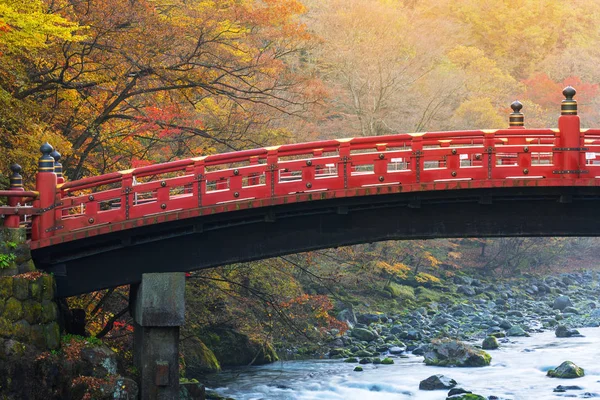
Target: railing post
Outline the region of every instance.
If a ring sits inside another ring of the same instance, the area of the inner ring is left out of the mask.
[[[496,164],[495,147],[495,132],[484,132],[484,149],[485,153],[484,160],[485,166],[487,170],[487,179],[493,179],[493,170]]]
[[[22,177],[20,174],[22,170],[21,166],[15,163],[10,166],[12,173],[10,177],[10,191],[24,191]],[[20,223],[20,215],[8,215],[5,220],[5,226],[8,228],[18,228]],[[22,200],[22,198],[18,197],[8,197],[8,205],[12,207],[17,207]]]
[[[421,174],[423,170],[424,165],[423,154],[423,143],[422,136],[413,136],[411,144],[412,153],[411,158],[412,164],[411,168],[415,174],[415,182],[420,184],[421,178]]]
[[[573,87],[569,86],[562,91],[566,99],[562,101],[561,110],[561,115],[558,122],[560,134],[560,145],[559,149],[562,153],[562,164],[559,169],[554,171],[555,174],[559,174],[565,178],[578,178],[581,172],[580,167],[580,155],[582,148],[580,126],[580,120],[577,114],[577,102],[573,98],[577,92]]]
[[[46,143],[39,147],[42,155],[38,162],[38,172],[36,176],[36,189],[39,193],[39,197],[34,203],[34,207],[41,209],[41,215],[32,217],[32,239],[37,240],[49,237],[53,235],[53,229],[55,221],[55,216],[53,208],[55,207],[55,195],[57,183],[57,177],[54,171],[54,158],[50,155],[54,149],[50,144]]]

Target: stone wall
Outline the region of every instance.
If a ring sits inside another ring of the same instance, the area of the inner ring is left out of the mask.
[[[55,289],[55,282],[53,276],[36,271],[31,256],[24,229],[16,229],[0,228],[0,343],[9,340],[14,340],[26,344],[32,344],[41,350],[53,350],[60,347],[60,329],[58,323],[58,308],[54,299]]]

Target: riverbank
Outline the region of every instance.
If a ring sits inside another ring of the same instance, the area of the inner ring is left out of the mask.
[[[282,362],[258,367],[244,367],[227,370],[215,377],[207,385],[221,395],[241,400],[259,399],[296,400],[444,400],[449,390],[424,391],[419,389],[419,382],[432,375],[442,374],[457,381],[458,386],[486,397],[506,400],[561,399],[566,397],[586,398],[600,395],[600,368],[597,363],[600,353],[600,328],[581,328],[584,337],[572,338],[556,338],[553,331],[534,333],[529,337],[509,338],[499,349],[488,351],[492,356],[491,366],[483,368],[447,368],[427,366],[423,363],[423,357],[410,355],[406,358],[397,358],[394,365],[364,365],[364,371],[359,373],[353,371],[354,366],[335,360],[311,360]],[[556,366],[569,358],[586,370],[586,377],[570,380],[550,378],[546,376],[547,370]],[[560,385],[580,387],[563,393],[553,391]]]
[[[383,312],[376,310],[357,314],[348,309],[341,310],[338,317],[347,321],[351,328],[342,335],[331,332],[329,340],[316,355],[328,361],[307,361],[278,364],[254,369],[251,375],[262,381],[264,371],[276,381],[279,374],[288,375],[281,370],[284,365],[300,369],[299,374],[307,373],[307,380],[311,378],[307,365],[317,368],[318,373],[330,374],[335,381],[340,373],[361,374],[352,370],[360,363],[364,373],[387,374],[388,369],[396,372],[401,364],[402,374],[408,374],[417,378],[417,370],[424,367],[422,355],[427,345],[435,338],[450,337],[480,345],[485,338],[492,335],[498,339],[500,350],[488,350],[492,356],[492,367],[498,366],[497,355],[514,348],[515,343],[534,343],[541,333],[546,340],[557,339],[550,347],[564,343],[554,333],[558,326],[573,328],[600,326],[600,289],[596,272],[585,271],[541,278],[532,276],[510,280],[497,280],[457,276],[436,287],[428,288],[412,288],[397,286],[404,293],[412,293],[414,298],[404,302],[403,310]],[[258,398],[287,398],[271,393],[269,397],[239,397],[239,391],[235,399]],[[458,369],[442,369],[438,367],[438,373],[453,375]],[[394,365],[380,365],[383,358],[393,359]],[[484,393],[489,393],[491,388],[472,386],[470,390],[486,389]],[[290,399],[303,398],[338,398],[334,397],[292,397],[299,395],[295,392]],[[385,381],[370,387],[385,392],[379,385],[387,385]],[[397,396],[404,396],[409,392],[415,394],[409,389],[402,389]],[[485,379],[501,379],[487,373]],[[226,390],[220,390],[220,394],[233,395]],[[266,384],[267,392],[272,392],[272,387]],[[468,374],[471,369],[467,369],[460,374]],[[439,392],[437,397],[418,397],[423,398],[441,398]],[[288,349],[288,356],[293,356],[292,350]],[[419,381],[428,377],[419,375]],[[389,376],[394,382],[398,377]],[[586,343],[583,337],[579,343]],[[557,366],[548,363],[547,367]]]

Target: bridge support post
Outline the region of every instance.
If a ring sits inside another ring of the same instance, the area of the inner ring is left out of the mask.
[[[185,273],[151,273],[142,275],[142,283],[131,287],[130,304],[134,319],[134,362],[140,374],[140,400],[172,400],[179,398],[179,331],[184,322],[185,302],[184,294],[185,290]]]

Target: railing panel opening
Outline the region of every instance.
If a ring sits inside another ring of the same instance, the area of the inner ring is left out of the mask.
[[[446,161],[445,159],[426,157],[425,156],[423,164],[423,168],[424,170],[435,169],[446,168]]]
[[[169,197],[172,198],[177,198],[181,197],[190,196],[193,194],[193,188],[191,184],[187,185],[177,186],[169,188]]]
[[[532,152],[531,155],[531,164],[534,165],[551,165],[552,163],[553,153],[551,152]]]
[[[496,165],[501,166],[517,166],[518,164],[518,153],[497,153],[496,156]]]
[[[362,175],[373,174],[374,172],[374,164],[363,164],[361,165],[353,165],[351,168],[351,175],[353,176]]]
[[[329,163],[327,164],[320,164],[315,166],[315,177],[318,178],[328,178],[337,177],[338,175],[338,171],[337,164]]]
[[[136,205],[145,204],[157,201],[157,191],[155,190],[150,190],[152,191],[139,192],[135,192],[133,195],[133,204]]]
[[[409,160],[406,159],[401,157],[396,157],[398,158],[392,158],[388,164],[387,168],[387,172],[408,171],[410,167]]]
[[[228,178],[219,178],[221,179],[213,180],[207,180],[206,183],[206,193],[220,191],[224,190],[228,190],[230,186],[230,183]]]
[[[279,183],[284,183],[298,181],[302,180],[302,171],[300,170],[292,170],[285,168],[280,170],[279,171]]]
[[[251,174],[250,176],[246,176],[242,177],[242,187],[262,186],[266,185],[266,177],[265,173],[260,173],[262,174]]]
[[[112,199],[100,201],[98,203],[98,208],[100,212],[104,211],[108,211],[116,209],[119,209],[121,205],[121,199],[119,198],[114,198]]]

